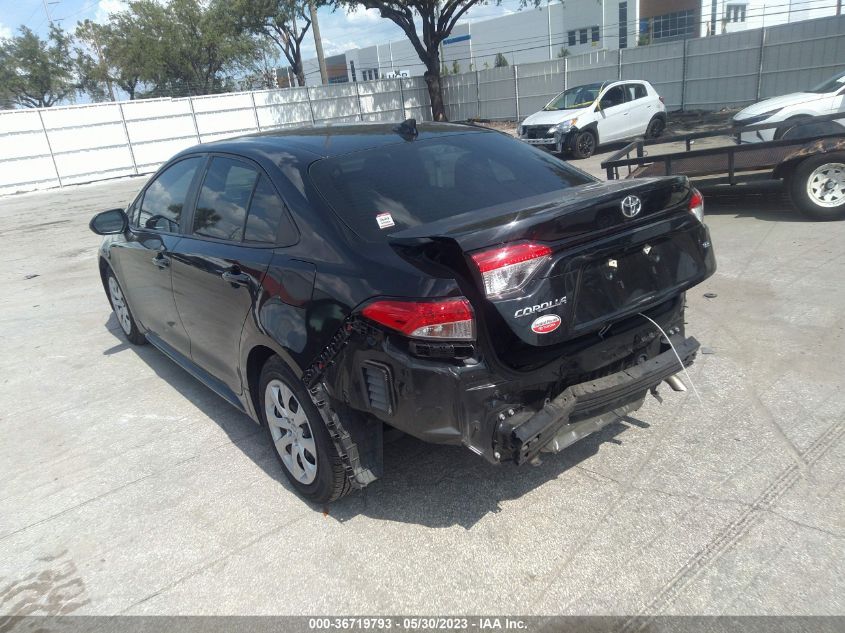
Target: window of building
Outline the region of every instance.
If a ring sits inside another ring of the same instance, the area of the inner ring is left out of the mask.
[[[600,40],[600,30],[598,26],[593,26],[591,30],[591,39],[593,43],[599,42]]]
[[[588,29],[584,28],[579,30],[579,43],[582,44],[587,44],[588,42]]]
[[[627,48],[627,34],[628,36],[627,27],[628,16],[627,7],[627,2],[619,2],[618,13],[619,37],[619,49]]]
[[[695,10],[687,10],[653,17],[652,36],[654,40],[678,39],[693,36],[695,29]]]
[[[728,4],[725,9],[726,13],[726,20],[729,22],[745,22],[746,18],[746,4]]]
[[[576,45],[576,31],[571,29],[568,33],[568,46],[572,47]]]

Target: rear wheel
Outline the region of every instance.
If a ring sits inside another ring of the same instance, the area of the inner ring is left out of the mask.
[[[585,159],[591,157],[595,151],[597,144],[596,134],[590,130],[582,130],[576,136],[573,145],[573,157],[580,159]]]
[[[646,139],[652,139],[659,138],[664,132],[666,125],[662,117],[656,116],[649,123],[645,135]]]
[[[127,302],[121,287],[113,271],[109,270],[107,277],[107,284],[109,300],[116,318],[127,339],[130,342],[137,345],[141,345],[146,343],[146,338],[139,330]]]
[[[833,220],[845,218],[845,153],[835,153],[812,157],[801,162],[794,171],[789,181],[789,190],[792,201],[805,215],[818,220]]]
[[[288,479],[301,496],[318,503],[325,503],[336,500],[351,490],[344,467],[322,418],[304,386],[278,357],[272,357],[263,367],[260,382],[260,391],[262,402],[260,414],[277,457]]]

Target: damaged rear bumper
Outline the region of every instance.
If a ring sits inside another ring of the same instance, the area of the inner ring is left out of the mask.
[[[501,447],[498,452],[503,459],[507,457],[520,464],[531,460],[550,444],[554,444],[554,450],[559,450],[598,430],[611,421],[615,416],[601,415],[616,411],[631,412],[631,404],[641,402],[645,393],[682,369],[674,352],[670,349],[652,359],[605,377],[571,386],[527,419],[516,416],[501,423],[497,431],[496,444]],[[676,344],[677,352],[685,366],[691,363],[699,347],[698,341],[691,337]]]
[[[320,380],[330,400],[366,414],[367,419],[387,424],[424,441],[433,443],[463,445],[491,462],[513,461],[519,464],[532,460],[541,450],[560,450],[617,418],[639,408],[647,391],[682,369],[668,343],[649,322],[643,321],[592,343],[584,351],[562,355],[559,361],[528,375],[507,374],[480,354],[453,363],[422,357],[402,343],[401,337],[391,336],[363,324],[350,325],[342,348],[333,352]],[[671,301],[660,315],[653,314],[670,337],[684,364],[691,364],[699,343],[683,335],[683,296]],[[579,381],[561,382],[561,373],[577,363],[573,376],[585,376]]]

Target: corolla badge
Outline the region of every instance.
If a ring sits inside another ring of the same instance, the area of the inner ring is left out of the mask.
[[[561,318],[556,315],[552,314],[539,317],[531,324],[531,330],[538,334],[547,334],[557,330],[561,323]]]
[[[621,205],[621,210],[623,215],[628,218],[634,218],[641,212],[642,204],[640,198],[634,195],[629,195],[622,200]]]

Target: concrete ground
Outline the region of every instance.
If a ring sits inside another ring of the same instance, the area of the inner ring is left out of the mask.
[[[0,198],[0,247],[4,256],[0,310],[0,614],[205,614],[428,613],[539,614],[845,614],[845,458],[844,223],[814,223],[797,216],[776,186],[708,196],[706,209],[719,264],[718,273],[689,294],[688,329],[706,348],[690,371],[702,399],[662,388],[663,404],[649,397],[640,411],[534,467],[493,467],[463,448],[430,446],[406,437],[387,446],[384,479],[325,509],[312,507],[291,492],[260,429],[151,347],[130,347],[109,311],[94,261],[99,239],[86,228],[94,211],[124,205],[143,182],[134,179]]]

